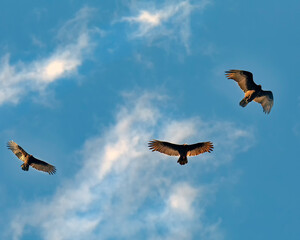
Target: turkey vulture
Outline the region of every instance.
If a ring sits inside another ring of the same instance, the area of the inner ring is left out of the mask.
[[[253,76],[251,72],[240,70],[230,70],[225,72],[228,79],[232,79],[236,81],[240,87],[245,93],[245,97],[240,101],[240,106],[245,107],[249,102],[254,101],[261,104],[263,108],[263,111],[267,114],[269,114],[273,105],[273,95],[271,91],[263,91],[261,85],[256,85],[254,81],[253,80]]]
[[[150,150],[154,151],[158,151],[165,154],[172,156],[180,156],[177,162],[182,165],[186,164],[188,163],[187,156],[195,156],[205,152],[209,152],[213,151],[213,144],[210,142],[201,142],[194,144],[189,145],[185,144],[180,145],[162,141],[157,140],[153,140],[148,143],[148,145]]]
[[[20,160],[24,162],[25,163],[21,165],[23,171],[28,171],[30,166],[38,170],[46,172],[50,174],[50,175],[55,174],[56,170],[57,169],[53,166],[43,161],[37,159],[31,155],[30,155],[22,148],[16,143],[13,141],[9,141],[7,144],[7,146]]]

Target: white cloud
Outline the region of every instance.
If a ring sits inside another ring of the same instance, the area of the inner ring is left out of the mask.
[[[208,0],[202,0],[196,4],[192,4],[187,0],[185,1],[168,1],[163,4],[165,5],[159,4],[159,7],[154,7],[145,2],[139,2],[138,4],[134,2],[130,5],[134,16],[124,17],[123,16],[122,21],[126,21],[134,25],[138,25],[138,29],[133,31],[131,35],[132,38],[147,38],[151,42],[158,39],[167,37],[166,38],[181,42],[183,44],[187,51],[189,51],[189,39],[191,34],[190,29],[190,19],[192,11],[197,10],[202,10],[212,1]]]
[[[244,142],[251,143],[251,135],[247,129],[242,130],[234,124],[215,121],[204,121],[199,118],[195,118],[179,120],[170,119],[167,114],[157,107],[161,105],[160,97],[154,94],[147,93],[137,97],[129,95],[125,104],[118,109],[115,122],[105,132],[86,141],[82,151],[82,168],[75,177],[62,184],[53,197],[42,200],[38,199],[20,209],[17,214],[11,221],[9,236],[16,240],[21,239],[24,233],[24,229],[39,229],[38,233],[46,240],[89,239],[194,239],[199,236],[205,240],[218,240],[223,239],[219,219],[208,221],[205,215],[205,210],[216,190],[215,183],[203,184],[195,177],[205,173],[203,169],[213,169],[233,159],[236,151]],[[213,153],[189,158],[189,164],[184,166],[178,165],[176,157],[170,157],[148,150],[147,142],[153,138],[183,142],[211,140],[215,143],[215,149]],[[175,134],[177,132],[184,135]]]
[[[145,11],[141,11],[140,15],[137,17],[132,17],[124,18],[124,20],[126,20],[130,22],[138,22],[140,23],[149,25],[150,27],[154,27],[160,24],[161,24],[162,19],[162,15],[158,14],[159,13],[151,15],[149,12]]]
[[[20,61],[14,64],[10,64],[9,54],[2,57],[0,71],[0,105],[6,102],[18,103],[21,98],[30,92],[40,92],[46,89],[49,84],[65,77],[76,74],[78,67],[81,66],[87,55],[92,49],[94,45],[91,39],[92,34],[97,30],[88,29],[88,20],[93,11],[91,8],[83,8],[77,13],[75,17],[62,26],[58,33],[59,45],[49,56],[35,60],[31,62],[24,62]]]
[[[178,185],[176,187],[175,185],[174,189],[169,198],[169,204],[171,208],[186,215],[193,215],[192,208],[192,204],[194,201],[197,195],[197,189],[192,187],[186,183]]]

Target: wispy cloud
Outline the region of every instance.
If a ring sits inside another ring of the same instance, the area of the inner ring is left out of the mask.
[[[6,102],[18,103],[18,102],[22,97],[31,92],[40,92],[45,90],[48,85],[60,79],[76,74],[78,67],[82,65],[87,56],[90,52],[94,45],[91,38],[93,33],[98,29],[88,29],[88,22],[89,18],[93,12],[93,9],[87,8],[83,8],[77,13],[75,17],[63,25],[59,31],[57,37],[60,43],[47,57],[37,59],[31,62],[26,62],[20,61],[11,65],[9,54],[2,57],[0,71],[0,105]]]
[[[134,16],[124,17],[123,16],[122,21],[125,21],[133,25],[135,30],[133,32],[130,36],[133,38],[146,38],[151,42],[158,39],[162,38],[166,38],[181,42],[183,44],[187,51],[189,51],[189,39],[191,34],[190,27],[190,21],[191,13],[196,10],[202,10],[212,1],[208,0],[203,0],[194,4],[187,0],[188,1],[168,1],[163,3],[165,4],[160,3],[157,7],[151,6],[145,2],[139,2],[138,5],[135,1],[130,5]],[[136,24],[138,26],[136,30],[135,28]]]
[[[171,119],[168,114],[156,106],[161,106],[160,96],[154,94],[146,93],[140,96],[128,95],[123,106],[117,109],[115,122],[104,133],[87,140],[82,151],[82,168],[74,178],[62,184],[53,197],[42,200],[38,199],[20,209],[15,217],[11,221],[9,236],[16,240],[21,239],[24,233],[24,229],[40,229],[37,233],[42,235],[45,240],[89,239],[193,239],[197,236],[209,240],[219,240],[224,238],[220,230],[220,221],[215,219],[208,221],[205,215],[205,211],[216,190],[215,183],[201,183],[197,177],[192,178],[188,176],[197,176],[210,173],[202,169],[213,169],[233,159],[237,151],[244,143],[251,144],[251,134],[248,129],[241,130],[233,123],[227,123],[215,121],[204,121],[199,118],[193,118],[178,120]],[[147,142],[153,138],[183,142],[188,142],[210,140],[214,142],[215,148],[213,153],[191,158],[188,165],[182,166],[176,163],[177,159],[148,151]]]
[[[192,208],[192,205],[196,198],[198,191],[197,189],[192,187],[186,183],[175,186],[169,198],[168,203],[171,209],[180,213],[182,213],[191,217],[193,217],[194,212],[191,212]]]

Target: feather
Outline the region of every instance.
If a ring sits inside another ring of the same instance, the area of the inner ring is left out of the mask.
[[[246,92],[250,90],[254,90],[258,88],[258,87],[253,80],[253,76],[251,72],[246,71],[242,70],[229,70],[228,72],[227,70],[225,75],[226,75],[228,79],[232,79],[235,80],[243,91]]]
[[[213,144],[210,142],[201,142],[199,143],[198,143],[190,145],[186,145],[188,149],[187,156],[195,156],[201,154],[205,152],[209,152],[213,151]]]
[[[31,157],[31,161],[30,166],[40,171],[43,171],[49,173],[51,175],[55,174],[56,172],[56,168],[52,165],[49,164],[45,162],[40,160],[33,157]]]
[[[263,111],[267,114],[269,114],[273,105],[274,100],[273,99],[273,95],[271,91],[264,91],[262,89],[254,99],[254,101],[261,104],[263,108]]]
[[[174,144],[167,142],[160,141],[156,140],[151,140],[148,145],[150,149],[150,150],[154,151],[158,151],[165,154],[172,156],[178,156],[180,155],[178,150],[180,147],[180,145]]]
[[[249,102],[253,101],[257,102],[261,104],[265,113],[269,114],[272,108],[273,104],[273,93],[270,91],[266,91],[262,90],[261,85],[257,85],[253,80],[253,76],[251,72],[246,71],[242,70],[230,70],[225,72],[227,74],[225,74],[228,79],[232,79],[236,81],[240,87],[245,93],[245,97],[240,101],[240,106],[245,107]]]
[[[188,156],[195,156],[205,152],[209,152],[213,151],[213,144],[210,142],[201,142],[194,144],[190,145],[184,144],[180,145],[172,143],[156,140],[151,140],[148,145],[150,150],[155,151],[156,151],[172,156],[180,156],[177,162],[182,165],[186,164],[188,162],[187,157]]]
[[[13,141],[9,141],[7,144],[7,146],[20,160],[24,162],[25,161],[27,156],[28,156],[28,153],[26,151]]]
[[[7,144],[7,146],[18,158],[24,162],[21,166],[24,171],[28,171],[29,167],[30,166],[40,171],[43,171],[49,173],[50,175],[55,174],[56,170],[56,168],[52,165],[38,159],[37,159],[31,155],[30,155],[21,147],[16,143],[13,141],[9,141]]]

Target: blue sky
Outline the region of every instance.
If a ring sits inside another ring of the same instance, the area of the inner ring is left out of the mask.
[[[300,96],[298,92],[300,75],[298,70],[300,33],[298,26],[300,3],[294,0],[284,4],[279,1],[193,0],[135,1],[126,0],[112,1],[36,1],[24,2],[3,0],[0,4],[0,115],[0,134],[2,165],[0,188],[0,239],[26,240],[109,239],[201,239],[206,240],[299,239],[300,194],[299,190]],[[269,115],[264,114],[260,105],[251,102],[245,109],[238,105],[244,94],[234,81],[225,78],[224,72],[230,69],[243,69],[253,72],[255,81],[274,93],[274,107]],[[150,152],[147,147],[147,141],[157,139],[180,143],[191,143],[211,140],[216,147],[212,153],[189,158],[189,163],[183,167],[176,163],[177,158]],[[21,170],[21,162],[5,147],[8,140],[13,140],[34,156],[57,166],[57,174],[53,176],[30,169],[28,173]]]

